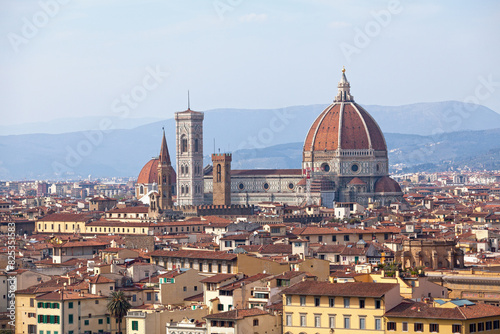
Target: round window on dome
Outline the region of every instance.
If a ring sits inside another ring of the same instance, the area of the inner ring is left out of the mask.
[[[357,163],[353,163],[351,166],[351,170],[353,173],[357,173],[359,170],[359,165]]]
[[[292,189],[293,191],[294,185],[293,183],[289,183],[288,187],[291,191]]]
[[[321,165],[321,170],[325,172],[329,172],[330,170],[330,168],[329,164],[325,163]]]
[[[239,189],[242,190],[244,189],[244,184],[242,183],[241,182],[238,186]]]
[[[269,184],[268,183],[264,183],[263,188],[266,190],[270,189],[269,188]]]

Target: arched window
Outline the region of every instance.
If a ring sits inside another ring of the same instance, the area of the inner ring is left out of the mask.
[[[184,194],[184,186],[181,186],[181,194]]]
[[[139,193],[142,194],[144,193],[144,187],[141,185],[139,189]]]
[[[188,143],[187,145],[187,140],[186,136],[182,136],[181,139],[181,153],[183,153],[187,152],[188,147],[187,149]]]
[[[188,174],[189,172],[189,168],[187,165],[185,168],[185,173]]]
[[[184,165],[182,165],[181,168],[181,175],[184,174]]]
[[[218,163],[217,168],[216,174],[217,172],[216,178],[216,182],[221,182],[221,165],[219,164]]]
[[[166,182],[167,178],[166,180],[166,175],[163,175],[162,180],[163,180],[163,184],[165,184],[167,181]]]
[[[194,144],[194,150],[196,153],[200,150],[199,149],[198,139],[195,139]]]

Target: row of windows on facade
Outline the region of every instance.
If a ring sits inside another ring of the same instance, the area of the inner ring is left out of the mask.
[[[492,321],[488,321],[476,323],[469,323],[469,332],[471,333],[487,331],[498,329],[500,329],[500,320],[496,320]],[[428,324],[428,328],[429,332],[434,333],[439,333],[440,329],[440,324],[432,323]],[[413,332],[424,332],[424,323],[415,322],[413,325]],[[399,330],[396,322],[388,322],[387,327],[388,331],[397,331]],[[462,324],[452,324],[452,333],[462,333]],[[402,322],[401,327],[401,332],[408,332],[409,328],[409,322]]]
[[[60,316],[54,315],[38,315],[38,323],[45,324],[60,324]],[[68,314],[68,324],[73,324],[74,322],[74,315],[72,314]],[[86,319],[85,321],[84,319],[84,325],[88,325],[90,324],[90,320]],[[103,324],[104,322],[102,318],[98,319],[98,324]],[[110,322],[110,318],[108,316],[107,318],[107,324],[111,323]],[[92,319],[92,314],[89,314],[88,317]],[[79,320],[81,320],[81,317],[79,317]]]
[[[182,136],[181,139],[181,153],[187,153],[188,151],[188,139],[184,136]],[[197,153],[199,152],[199,139],[195,138],[197,139],[194,139],[194,152]]]
[[[215,267],[212,263],[205,263],[205,265],[202,263],[197,263],[197,267],[195,262],[189,262],[189,264],[186,263],[185,262],[183,266],[179,261],[175,261],[180,265],[176,265],[172,263],[172,269],[181,268],[186,268],[186,265],[188,265],[190,269],[194,269],[205,272],[213,272],[214,267],[217,268],[217,273],[222,273],[222,264],[218,263]],[[227,264],[226,267],[226,271],[227,273],[231,273],[232,268],[231,264]]]
[[[262,188],[265,190],[269,190],[270,188],[270,187],[269,183],[266,182],[262,184]],[[238,189],[240,190],[244,190],[245,189],[245,185],[243,183],[239,183],[238,185]],[[295,186],[293,183],[289,183],[288,186],[289,189],[292,190],[293,190]],[[217,182],[221,182],[219,174],[217,176]]]
[[[185,165],[181,165],[180,170],[181,175],[189,175],[189,166]],[[200,175],[201,173],[201,167],[199,165],[195,165],[194,168],[194,174],[196,175]]]
[[[350,240],[350,235],[346,234],[347,235],[343,235],[343,240],[349,242]],[[332,235],[331,237],[331,241],[334,242],[335,242],[338,240],[337,235]],[[358,234],[358,240],[364,240],[364,235],[362,234]],[[323,242],[323,236],[319,235],[321,236],[317,236],[318,242]],[[384,238],[385,240],[389,239],[389,234],[387,233],[384,234]],[[372,240],[376,240],[376,236],[374,235],[372,235]],[[306,240],[310,240],[310,236],[306,236]]]
[[[181,195],[188,195],[190,187],[187,185],[185,186],[183,185],[180,187],[181,191]],[[201,186],[200,185],[196,185],[194,186],[195,194],[198,194],[202,192],[201,190]]]
[[[350,308],[351,306],[351,298],[347,297],[343,297],[343,307],[346,308]],[[328,306],[331,307],[335,307],[336,303],[335,302],[336,297],[329,297],[329,301]],[[317,307],[321,306],[321,297],[314,297],[314,306]],[[306,306],[306,296],[300,296],[300,300],[299,302],[300,306]],[[365,308],[365,299],[361,298],[358,299],[359,305],[358,303],[359,308]],[[377,299],[375,299],[374,309],[380,309],[381,307],[381,300]],[[290,295],[286,295],[286,305],[292,305],[292,296]]]
[[[34,325],[28,325],[28,334],[36,334],[36,326]],[[48,331],[41,330],[40,329],[39,334],[59,334],[59,332],[57,331],[52,331],[54,332],[47,330]],[[74,330],[70,330],[66,333],[70,334],[74,334]],[[84,331],[84,334],[92,334],[92,332],[90,331]],[[104,330],[100,329],[99,331],[98,329],[98,333],[104,333]],[[119,333],[121,334],[121,332]]]
[[[500,320],[495,320],[493,321],[489,321],[469,324],[469,332],[472,333],[500,329]],[[343,318],[343,328],[348,329],[353,329],[351,322],[351,316],[346,314]],[[436,323],[431,323],[427,325],[428,327],[428,331],[432,333],[439,333],[440,329],[440,325]],[[336,315],[328,315],[328,328],[337,328],[336,323]],[[417,323],[413,323],[413,332],[424,332],[424,323],[415,322]],[[382,317],[375,317],[374,322],[374,330],[382,330]],[[366,322],[367,316],[359,315],[359,329],[366,329]],[[300,314],[299,323],[300,327],[307,327],[307,314]],[[462,324],[451,324],[452,333],[462,333]],[[398,332],[398,327],[396,322],[387,322],[387,330]],[[294,326],[292,319],[292,314],[285,314],[285,325],[290,327]],[[321,315],[314,315],[314,327],[322,327]],[[409,332],[409,322],[401,322],[401,332]]]
[[[348,329],[353,329],[351,322],[351,316],[346,314],[343,318],[343,328]],[[337,328],[335,315],[328,315],[328,328]],[[382,317],[374,317],[374,330],[382,330]],[[314,327],[318,328],[322,327],[322,316],[318,314],[314,316]],[[299,323],[299,327],[307,327],[307,314],[300,314]],[[359,316],[359,329],[366,329],[366,322],[367,316]],[[285,314],[285,325],[290,327],[294,326],[292,319],[292,314]]]
[[[225,320],[219,321],[214,321],[214,320],[210,322],[211,327],[223,327],[230,328],[235,327],[235,323],[232,321],[223,321]],[[253,322],[253,326],[259,326],[259,319],[254,319]]]
[[[106,227],[102,228],[100,227],[99,228],[95,227],[96,228],[90,227],[90,232],[116,232],[118,233],[120,232],[120,228],[108,228],[108,231],[106,231]],[[126,231],[127,233],[131,233],[130,228],[127,228]],[[132,233],[136,233],[136,228],[132,228]],[[143,227],[141,233],[145,233],[145,229]],[[124,229],[123,227],[121,232],[125,233],[125,227]],[[102,229],[103,229],[105,230],[103,231]],[[139,230],[141,229],[137,229]]]

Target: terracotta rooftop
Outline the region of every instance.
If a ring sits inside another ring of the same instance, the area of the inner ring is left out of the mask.
[[[53,213],[39,219],[39,221],[55,221],[76,222],[86,222],[92,219],[87,215],[80,214],[66,213]]]
[[[220,251],[191,250],[165,251],[167,250],[157,250],[149,254],[152,257],[173,257],[180,258],[203,259],[212,259],[229,260],[233,260],[237,258],[237,254],[232,254]]]
[[[36,298],[37,301],[42,300],[57,300],[61,301],[61,300],[96,299],[107,299],[107,297],[105,296],[101,296],[88,293],[84,292],[83,294],[80,292],[65,290],[58,290],[60,291],[55,291],[47,293]]]
[[[206,283],[220,283],[232,278],[236,277],[236,275],[234,274],[216,274],[216,275],[203,279],[199,282]]]
[[[296,284],[282,291],[283,294],[317,295],[335,296],[368,297],[380,298],[387,292],[399,286],[397,283],[365,283],[361,282],[347,283],[332,283],[320,281],[304,281]]]
[[[500,307],[483,303],[479,304],[470,305],[451,308],[443,307],[434,307],[429,304],[419,302],[415,302],[408,300],[406,300],[384,314],[388,317],[419,318],[438,319],[452,319],[461,320],[482,318],[495,316],[496,317],[500,316]]]
[[[203,318],[213,320],[211,319],[232,320],[237,320],[242,319],[246,317],[257,316],[262,315],[269,314],[268,312],[261,310],[257,308],[254,308],[250,309],[239,309],[208,315]]]
[[[98,275],[91,277],[89,280],[90,283],[95,284],[113,283],[115,283],[115,281],[111,279],[104,276]]]

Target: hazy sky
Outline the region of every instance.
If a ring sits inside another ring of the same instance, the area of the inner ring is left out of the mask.
[[[2,124],[49,120],[56,118],[92,115],[115,115],[125,117],[172,117],[174,112],[186,109],[187,89],[191,91],[191,107],[196,110],[231,107],[246,108],[271,108],[295,105],[329,103],[334,97],[342,68],[345,64],[355,100],[363,104],[395,105],[446,100],[477,101],[500,113],[500,1],[405,1],[263,0],[177,0],[0,0],[0,101]]]

